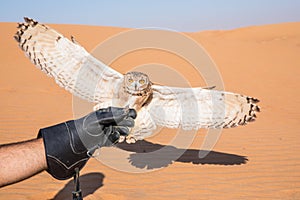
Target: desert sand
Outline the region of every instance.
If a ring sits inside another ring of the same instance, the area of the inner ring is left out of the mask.
[[[260,99],[261,113],[259,113],[257,121],[246,126],[223,130],[221,137],[209,155],[203,159],[199,159],[198,152],[206,132],[200,129],[192,144],[179,159],[168,161],[157,170],[146,173],[131,173],[115,170],[101,163],[95,159],[91,159],[81,173],[81,184],[85,199],[207,199],[300,199],[300,156],[299,152],[300,130],[300,97],[299,93],[300,59],[300,23],[284,23],[271,25],[248,27],[225,31],[208,31],[193,33],[184,33],[202,45],[210,55],[218,67],[226,90],[249,95]],[[0,71],[0,144],[35,138],[39,128],[55,124],[73,118],[71,94],[56,85],[53,79],[48,77],[33,65],[24,55],[13,38],[16,28],[16,23],[0,23],[1,34],[0,41]],[[0,189],[0,199],[70,199],[73,186],[73,180],[59,181],[44,172],[27,180]],[[170,66],[186,76],[193,86],[202,86],[204,82],[191,72],[187,71],[188,63],[165,53],[146,50],[129,53],[117,59],[111,66],[115,69],[123,73],[136,66],[146,63],[157,62],[157,55],[161,53],[159,63]],[[73,25],[49,25],[67,36],[74,35],[81,45],[90,51],[98,44],[111,36],[125,30],[120,28]],[[123,147],[134,154],[156,149],[168,144],[169,139],[175,135],[173,130],[165,130],[155,136],[134,145]],[[179,147],[172,146],[173,151],[177,151]],[[5,164],[0,162],[0,167]]]

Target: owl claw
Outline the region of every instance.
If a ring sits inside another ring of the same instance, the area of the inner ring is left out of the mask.
[[[132,136],[130,135],[126,136],[128,137],[122,136],[121,135],[118,141],[120,143],[124,142],[126,139],[126,143],[131,144],[132,143],[136,143],[136,139]]]
[[[119,138],[118,142],[120,143],[124,142],[126,137],[121,135]]]
[[[136,140],[133,136],[129,135],[126,137],[126,143],[131,144],[132,143],[136,143]]]

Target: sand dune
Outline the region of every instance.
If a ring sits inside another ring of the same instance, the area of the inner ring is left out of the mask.
[[[245,94],[259,98],[262,111],[259,115],[257,121],[247,126],[224,130],[221,137],[211,153],[205,159],[199,159],[197,155],[205,134],[201,129],[189,149],[180,157],[174,160],[168,155],[161,155],[161,162],[156,163],[143,158],[139,153],[152,151],[168,143],[175,133],[171,130],[166,130],[146,141],[142,141],[132,146],[124,145],[119,148],[134,152],[129,163],[136,167],[162,168],[153,172],[136,174],[116,171],[92,158],[82,172],[82,188],[86,199],[300,199],[300,156],[299,152],[300,130],[299,120],[300,116],[299,80],[300,70],[300,23],[286,23],[270,25],[249,27],[226,31],[208,31],[185,34],[203,45],[218,67],[223,79],[226,90]],[[0,143],[6,143],[29,139],[36,137],[38,129],[73,118],[72,96],[67,92],[56,85],[54,81],[34,67],[19,48],[13,38],[16,28],[15,23],[0,23],[1,30],[0,93]],[[73,186],[72,180],[62,181],[55,180],[46,173],[42,173],[23,182],[0,189],[0,199],[70,199]],[[124,73],[134,67],[145,63],[158,62],[170,66],[187,77],[193,86],[202,86],[204,82],[190,70],[188,62],[173,55],[153,50],[145,50],[132,52],[120,57],[112,63],[112,67]],[[90,52],[99,42],[128,29],[72,25],[50,25],[67,36],[73,35]],[[167,146],[173,152],[183,151],[179,147]]]

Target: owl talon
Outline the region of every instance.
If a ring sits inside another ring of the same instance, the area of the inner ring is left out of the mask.
[[[122,134],[119,138],[118,142],[121,143],[125,141],[125,136],[122,136]]]
[[[126,141],[128,144],[135,143],[136,143],[136,139],[133,137],[129,135],[129,136],[126,137]]]

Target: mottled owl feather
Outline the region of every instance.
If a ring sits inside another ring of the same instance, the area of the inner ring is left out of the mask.
[[[26,22],[18,24],[18,30],[15,37],[21,48],[33,63],[44,72],[48,75],[54,78],[57,84],[69,91],[75,95],[91,102],[101,102],[110,101],[116,94],[114,92],[119,90],[123,79],[123,75],[114,70],[92,56],[81,46],[74,40],[70,41],[61,34],[46,25],[40,24],[32,19],[28,18],[24,18]]]
[[[256,112],[260,111],[259,107],[255,104],[259,101],[256,99],[238,94],[228,92],[198,88],[180,88],[152,85],[153,97],[151,103],[146,106],[148,111],[157,125],[173,128],[181,128],[185,130],[204,128],[228,128],[247,124],[247,123],[255,120],[256,116]]]

